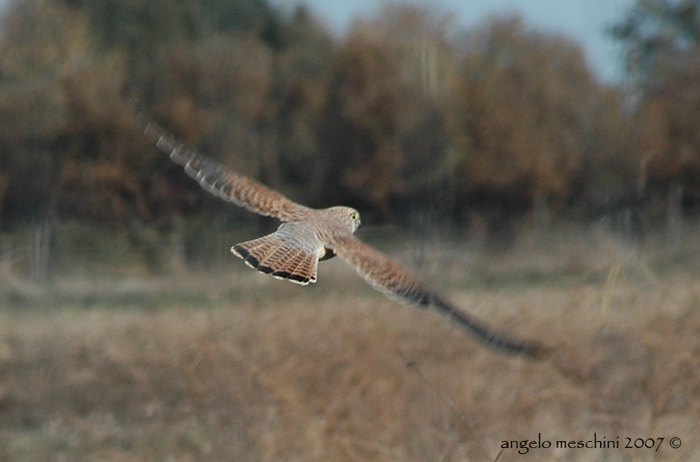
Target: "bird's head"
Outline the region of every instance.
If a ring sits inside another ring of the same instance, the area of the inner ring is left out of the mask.
[[[342,206],[330,207],[327,211],[337,218],[345,225],[354,233],[361,225],[360,214],[356,209],[350,207]]]

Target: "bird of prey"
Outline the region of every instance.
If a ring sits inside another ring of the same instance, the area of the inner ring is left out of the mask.
[[[216,196],[259,214],[279,219],[282,223],[275,233],[232,246],[231,251],[244,260],[247,265],[261,272],[302,285],[316,282],[318,262],[337,256],[342,258],[376,289],[392,298],[424,308],[432,306],[450,318],[485,345],[512,354],[521,354],[540,359],[548,356],[551,349],[537,342],[516,340],[493,330],[490,326],[456,306],[446,298],[424,286],[406,270],[379,251],[357,239],[354,234],[360,225],[360,214],[352,207],[338,206],[325,209],[314,209],[295,203],[278,192],[250,178],[227,169],[215,160],[188,147],[156,123],[146,121],[145,134],[176,163],[184,166],[185,172],[199,183],[203,188]]]

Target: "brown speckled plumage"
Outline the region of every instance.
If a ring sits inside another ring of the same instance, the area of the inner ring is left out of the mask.
[[[339,206],[326,209],[314,209],[297,204],[279,193],[248,177],[229,171],[212,159],[189,148],[155,123],[148,123],[144,133],[153,140],[158,148],[165,152],[205,189],[218,197],[259,214],[274,217],[284,222],[275,233],[236,245],[231,249],[234,254],[244,259],[248,265],[264,273],[304,285],[316,282],[318,261],[338,255],[354,268],[373,287],[394,299],[424,307],[432,306],[453,320],[486,345],[506,352],[540,358],[548,356],[550,349],[536,342],[515,340],[493,330],[485,323],[473,317],[441,296],[425,288],[406,270],[379,251],[357,239],[354,234],[360,224],[359,213],[352,208]]]

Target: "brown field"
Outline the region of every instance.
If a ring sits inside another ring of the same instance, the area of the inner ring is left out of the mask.
[[[398,304],[372,292],[336,259],[323,265],[317,286],[302,288],[244,270],[213,279],[202,274],[178,278],[181,287],[203,287],[204,298],[144,305],[124,303],[117,308],[96,301],[0,310],[0,460],[15,461],[484,461],[700,461],[700,278],[691,271],[668,271],[665,265],[616,248],[615,252],[604,251],[564,262],[541,255],[455,262],[424,267],[428,280],[447,292],[455,302],[513,335],[539,339],[558,346],[553,358],[540,363],[505,356],[481,347],[440,316]],[[595,438],[619,443],[619,448],[555,448],[556,441],[589,441]],[[552,441],[552,448],[532,448],[526,456],[514,448],[501,451],[502,442],[534,440]],[[635,439],[664,438],[659,449],[625,449],[627,437]],[[681,448],[670,448],[671,437],[681,438]],[[539,280],[523,267],[538,267]]]

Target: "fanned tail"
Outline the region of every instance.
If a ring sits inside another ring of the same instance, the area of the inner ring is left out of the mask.
[[[303,285],[316,282],[317,274],[318,256],[293,245],[281,239],[274,233],[260,238],[235,245],[231,250],[236,255],[245,260],[246,264],[259,271],[281,279],[287,279],[293,282]]]

